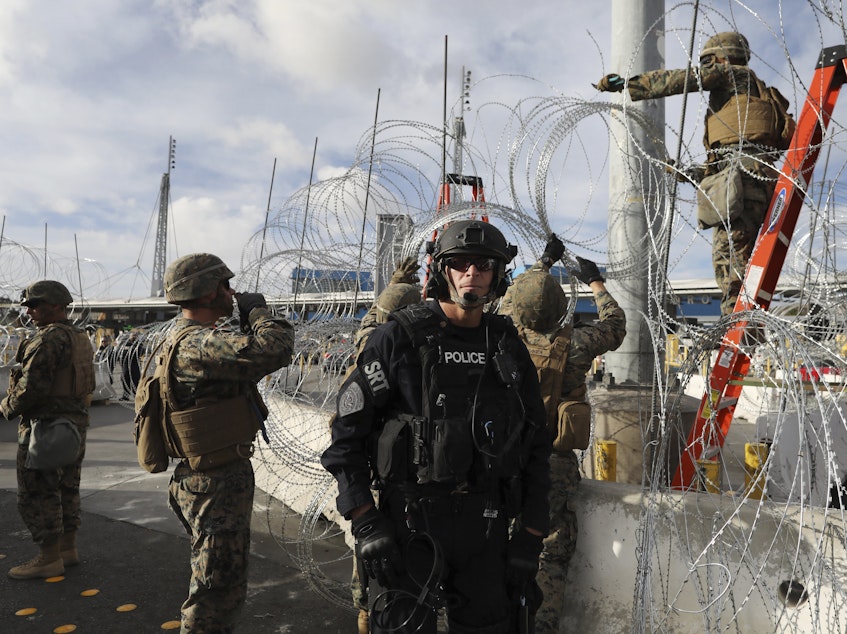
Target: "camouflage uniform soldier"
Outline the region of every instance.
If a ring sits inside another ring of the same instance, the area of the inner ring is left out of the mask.
[[[12,370],[7,395],[0,403],[0,411],[9,420],[19,415],[17,461],[18,509],[35,542],[40,548],[40,554],[30,561],[11,569],[8,574],[15,579],[44,578],[63,574],[65,566],[76,565],[80,562],[76,546],[76,533],[80,526],[80,500],[79,489],[86,434],[89,423],[88,407],[95,385],[92,348],[87,336],[67,319],[67,306],[73,301],[69,291],[61,282],[46,280],[36,282],[24,290],[21,302],[38,328],[36,335],[21,343],[16,355],[17,366]],[[35,464],[29,448],[34,421],[41,425],[65,425],[72,437],[63,446],[64,457],[58,456],[52,463],[65,463],[57,468],[40,468],[44,464]]]
[[[421,301],[421,288],[418,284],[417,272],[419,268],[417,256],[410,256],[397,263],[397,267],[393,273],[388,285],[380,294],[362,319],[359,330],[356,335],[356,349],[361,350],[368,336],[374,328],[388,320],[388,316],[392,311]]]
[[[501,311],[511,316],[537,367],[551,435],[554,439],[551,459],[550,532],[544,541],[537,580],[545,598],[535,618],[536,633],[558,632],[561,612],[564,606],[565,581],[570,560],[575,550],[578,530],[576,517],[570,498],[581,479],[574,449],[587,449],[590,426],[590,408],[586,400],[586,374],[596,356],[619,347],[625,337],[625,314],[605,288],[604,279],[593,262],[578,257],[581,268],[575,275],[592,289],[600,318],[600,324],[561,325],[561,321],[567,312],[567,298],[558,282],[549,273],[550,268],[564,254],[564,246],[553,233],[541,259],[528,271],[517,277],[505,296]]]
[[[255,382],[290,362],[293,343],[293,328],[287,321],[272,317],[263,295],[256,293],[236,293],[229,285],[233,272],[215,255],[200,253],[183,256],[169,265],[164,277],[166,300],[181,307],[183,316],[177,318],[169,337],[179,339],[170,372],[170,395],[180,407],[168,417],[169,432],[175,437],[179,455],[184,456],[175,469],[169,485],[169,504],[192,539],[191,563],[192,573],[188,597],[182,606],[182,633],[231,633],[246,597],[251,518],[254,490],[254,474],[250,459],[254,437],[267,413]],[[237,300],[242,333],[221,322],[233,314],[233,295]]]
[[[422,290],[419,285],[399,282],[392,283],[385,288],[363,318],[355,337],[357,351],[362,349],[368,337],[376,327],[387,322],[390,313],[411,304],[420,303],[422,299]]]
[[[794,123],[790,116],[781,127],[771,106],[756,107],[750,99],[764,97],[761,92],[768,90],[747,65],[751,54],[747,39],[740,33],[724,31],[707,40],[700,56],[700,67],[689,69],[649,71],[625,80],[616,74],[604,76],[595,87],[602,91],[619,92],[626,86],[633,101],[671,96],[688,91],[709,91],[709,100],[705,123],[704,145],[708,154],[704,167],[686,175],[695,181],[720,172],[730,166],[740,166],[743,206],[737,217],[715,224],[700,222],[701,228],[713,227],[712,255],[716,281],[723,294],[721,305],[722,316],[733,312],[747,264],[751,256],[774,190],[777,174],[772,166],[789,143],[794,129]],[[700,209],[716,204],[698,196]],[[787,100],[779,94],[780,99],[787,105]]]

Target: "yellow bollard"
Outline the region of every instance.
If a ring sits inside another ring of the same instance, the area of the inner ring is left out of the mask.
[[[721,493],[720,462],[716,460],[697,460],[697,490],[710,493]]]
[[[766,497],[765,492],[765,486],[766,478],[764,470],[764,465],[769,454],[769,445],[766,443],[745,443],[745,493],[752,499],[762,499]]]
[[[595,445],[594,466],[595,476],[597,480],[612,481],[616,481],[616,470],[617,442],[609,440],[596,440]]]

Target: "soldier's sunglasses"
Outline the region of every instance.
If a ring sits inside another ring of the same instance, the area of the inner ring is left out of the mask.
[[[492,270],[496,267],[497,261],[495,258],[478,257],[470,257],[456,256],[445,259],[445,262],[448,267],[459,272],[467,272],[471,265],[475,266],[478,271],[485,272]]]

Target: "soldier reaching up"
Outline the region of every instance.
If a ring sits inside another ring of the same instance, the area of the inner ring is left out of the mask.
[[[794,119],[787,112],[788,102],[776,89],[765,85],[748,66],[751,54],[747,39],[738,32],[722,32],[707,40],[700,54],[700,66],[692,69],[654,70],[626,79],[614,74],[605,75],[595,86],[599,91],[620,92],[626,87],[633,101],[665,97],[689,91],[709,91],[704,140],[707,156],[704,168],[686,176],[701,184],[698,197],[698,221],[701,229],[713,227],[712,255],[716,281],[722,292],[721,315],[733,312],[745,272],[773,194],[777,173],[773,165],[791,142],[795,127]]]
[[[573,274],[592,289],[600,319],[596,324],[562,324],[568,308],[568,300],[559,283],[549,272],[552,265],[562,257],[565,247],[555,234],[551,234],[542,257],[531,269],[516,278],[504,297],[501,312],[511,317],[536,366],[547,415],[547,424],[552,440],[550,510],[550,533],[544,540],[537,581],[545,597],[535,621],[537,634],[558,632],[560,616],[564,606],[565,583],[570,560],[576,548],[578,525],[571,496],[581,479],[577,458],[574,451],[588,448],[591,414],[587,398],[586,375],[595,357],[620,346],[626,333],[625,313],[605,288],[605,281],[594,262],[577,257],[581,269]]]

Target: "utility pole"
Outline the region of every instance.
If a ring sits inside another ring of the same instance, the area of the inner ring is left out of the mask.
[[[462,67],[462,77],[460,107],[460,114],[454,118],[453,127],[454,144],[453,167],[454,174],[463,174],[463,147],[466,136],[466,131],[464,119],[464,112],[470,110],[471,71]],[[461,189],[461,185],[451,185],[452,195],[450,200],[458,202],[460,200],[458,193]]]
[[[609,201],[609,275],[607,287],[625,313],[627,334],[619,348],[604,355],[605,371],[602,388],[593,392],[596,439],[613,440],[616,447],[616,478],[619,483],[642,484],[644,471],[644,440],[649,431],[653,392],[652,385],[656,365],[652,343],[650,317],[655,317],[656,307],[650,305],[651,282],[655,285],[659,259],[649,239],[660,227],[663,204],[661,186],[664,174],[646,158],[658,156],[660,140],[654,140],[641,122],[652,120],[659,135],[664,128],[664,102],[660,99],[631,102],[625,90],[612,98],[617,104],[624,104],[624,112],[614,108],[610,114]],[[629,78],[645,71],[664,67],[664,0],[612,0],[611,65],[607,70]],[[592,450],[596,459],[598,450],[595,446]],[[597,477],[593,468],[590,477]]]
[[[650,282],[646,272],[656,275],[658,266],[647,239],[661,220],[658,216],[661,177],[651,173],[655,168],[646,160],[642,152],[656,156],[658,151],[647,130],[634,122],[633,117],[627,117],[630,125],[626,127],[621,116],[613,114],[610,124],[611,142],[620,148],[612,147],[609,164],[610,180],[609,209],[609,269],[622,274],[608,281],[608,288],[625,312],[627,320],[627,335],[618,350],[605,354],[607,371],[612,373],[616,383],[650,384],[654,370],[653,348],[646,316],[652,314],[648,303]],[[611,71],[630,78],[644,71],[664,68],[664,0],[612,0]],[[626,111],[641,113],[644,119],[656,122],[659,130],[663,129],[665,118],[664,102],[661,98],[631,103],[625,90],[614,98],[626,104]],[[654,227],[650,227],[648,217],[653,219]]]
[[[170,175],[171,169],[175,168],[175,146],[176,142],[171,135],[169,138],[167,171],[162,176],[159,197],[159,207],[152,274],[151,285],[151,297],[163,297],[163,279],[167,261],[167,228],[169,203]]]

